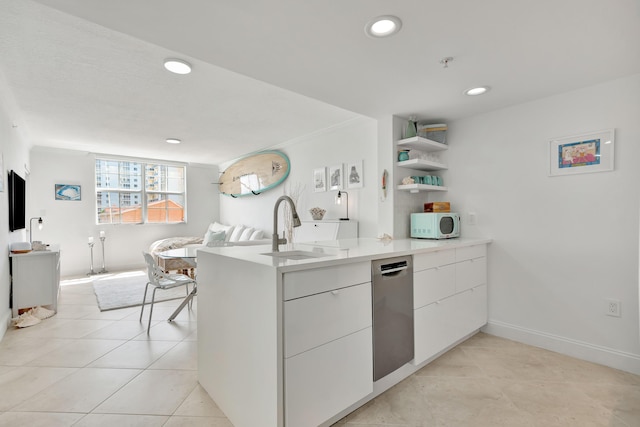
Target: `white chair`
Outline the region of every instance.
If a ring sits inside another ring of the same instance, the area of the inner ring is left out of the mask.
[[[141,310],[140,321],[142,321],[148,287],[150,285],[154,286],[152,294],[147,333],[149,333],[153,310],[155,294],[158,289],[165,290],[180,286],[185,286],[186,290],[186,297],[190,296],[189,285],[193,283],[193,289],[197,289],[197,284],[195,280],[184,274],[172,274],[166,273],[161,269],[159,267],[151,254],[147,252],[143,252],[148,271],[148,281],[146,285]],[[192,299],[188,307],[192,308]]]

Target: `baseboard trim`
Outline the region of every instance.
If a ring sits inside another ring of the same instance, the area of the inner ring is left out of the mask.
[[[607,366],[635,374],[640,376],[640,355],[625,352],[614,349],[534,330],[494,320],[490,320],[481,330],[489,334],[512,340],[553,351],[573,357]]]
[[[3,339],[6,332],[11,325],[11,309],[6,309],[8,310],[4,310],[4,312],[0,317],[0,342]]]

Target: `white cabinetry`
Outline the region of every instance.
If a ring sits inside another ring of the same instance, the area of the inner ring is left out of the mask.
[[[439,353],[465,336],[487,323],[486,258],[486,244],[478,245],[431,253],[414,255],[414,325],[415,353],[414,364],[418,365]]]
[[[60,251],[56,248],[48,251],[34,251],[24,254],[16,254],[10,253],[12,288],[12,316],[17,317],[19,309],[39,306],[45,306],[57,312],[57,305],[60,275],[59,264]]]
[[[285,426],[317,426],[369,394],[373,391],[371,288],[369,263],[357,263],[343,266],[285,273],[283,278],[284,292],[284,414]]]
[[[300,227],[295,228],[295,241],[300,242],[321,241],[354,238],[358,238],[358,222],[349,220],[322,220],[320,221],[302,221]]]

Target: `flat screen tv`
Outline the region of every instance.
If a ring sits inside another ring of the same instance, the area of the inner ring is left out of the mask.
[[[25,214],[26,186],[25,180],[18,175],[15,171],[11,170],[8,176],[9,213],[9,227],[10,231],[13,231],[25,228],[26,215]]]

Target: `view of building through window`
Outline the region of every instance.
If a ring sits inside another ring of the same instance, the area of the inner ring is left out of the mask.
[[[107,159],[96,159],[96,182],[97,224],[144,223],[177,223],[185,221],[186,203],[185,180],[186,170],[184,166],[167,165],[155,162],[133,161],[126,161]]]

